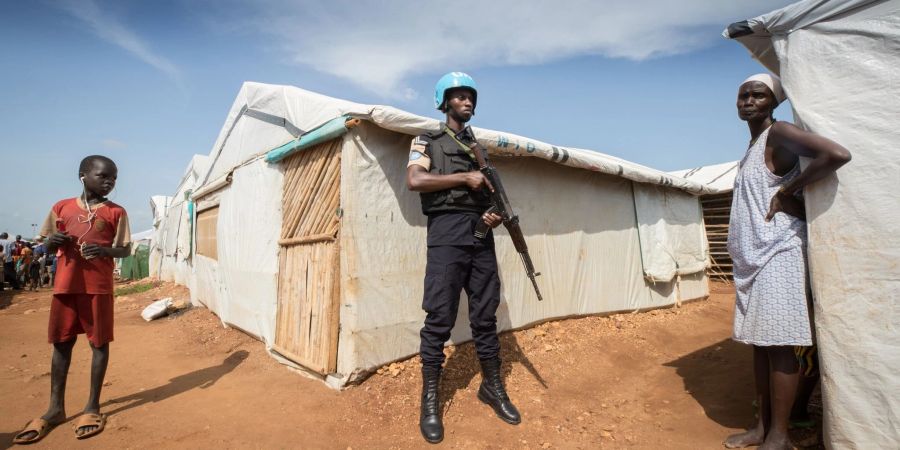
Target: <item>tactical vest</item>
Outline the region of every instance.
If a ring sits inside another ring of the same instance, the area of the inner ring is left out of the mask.
[[[473,191],[464,186],[459,186],[450,189],[420,194],[423,213],[427,215],[446,212],[474,212],[480,214],[490,207],[490,198],[481,191]],[[431,161],[431,168],[429,172],[433,174],[444,175],[478,170],[477,163],[455,142],[453,138],[444,132],[440,132],[424,136],[430,141],[429,154]]]

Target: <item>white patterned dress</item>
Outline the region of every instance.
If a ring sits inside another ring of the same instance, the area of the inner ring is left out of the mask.
[[[764,131],[750,147],[740,164],[734,186],[727,247],[732,258],[736,296],[733,336],[736,341],[759,346],[809,346],[814,342],[810,320],[805,256],[807,239],[806,222],[783,212],[778,212],[770,222],[765,221],[771,199],[781,186],[800,174],[799,164],[782,177],[773,174],[765,164],[765,148],[770,128]]]

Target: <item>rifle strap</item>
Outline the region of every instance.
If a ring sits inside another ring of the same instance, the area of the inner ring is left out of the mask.
[[[478,159],[471,148],[460,141],[455,132],[451,129],[444,123],[444,130],[457,144],[472,160],[477,162]],[[474,132],[468,131],[474,141]],[[463,131],[470,129],[468,126]]]

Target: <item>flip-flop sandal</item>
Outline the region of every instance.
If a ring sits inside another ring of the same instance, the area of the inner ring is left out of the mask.
[[[54,425],[52,425],[46,420],[42,418],[36,418],[31,421],[24,427],[22,431],[15,435],[13,442],[15,444],[29,444],[37,442],[47,435]],[[38,434],[31,438],[25,438],[22,436],[30,432],[35,432]]]
[[[105,415],[94,413],[84,413],[78,417],[72,425],[76,433],[77,439],[84,439],[101,433],[104,429],[106,421]],[[90,426],[95,426],[98,428],[80,435],[77,433],[79,429]]]

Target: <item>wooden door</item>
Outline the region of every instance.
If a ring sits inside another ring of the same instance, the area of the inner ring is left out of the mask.
[[[284,160],[285,167],[282,208],[283,220],[280,243],[277,317],[274,349],[285,357],[321,374],[333,373],[336,369],[340,300],[339,277],[339,247],[337,238],[340,222],[340,152],[343,140],[339,138],[303,151]]]

